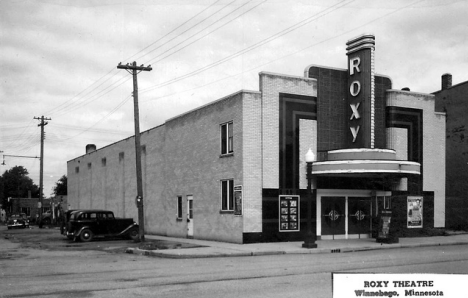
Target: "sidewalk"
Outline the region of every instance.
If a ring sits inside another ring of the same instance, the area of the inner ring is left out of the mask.
[[[197,258],[220,257],[253,256],[269,255],[292,254],[312,254],[335,253],[341,253],[382,249],[409,248],[413,247],[455,245],[468,244],[468,233],[461,233],[448,236],[420,237],[414,238],[400,238],[399,243],[393,244],[386,244],[376,243],[374,238],[360,239],[336,240],[317,240],[318,247],[314,249],[310,249],[302,248],[302,242],[283,242],[267,243],[239,244],[211,241],[192,239],[177,238],[149,235],[144,235],[147,240],[161,240],[192,244],[201,246],[202,247],[175,249],[153,250],[144,250],[137,248],[128,248],[126,252],[129,253],[168,258]]]

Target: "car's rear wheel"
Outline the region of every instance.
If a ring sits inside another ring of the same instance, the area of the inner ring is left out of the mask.
[[[89,229],[85,229],[81,232],[80,236],[80,240],[84,242],[87,242],[92,240],[93,238],[93,234],[91,230]]]
[[[135,228],[134,228],[129,231],[128,235],[130,239],[134,240],[134,241],[139,239],[139,230]]]
[[[46,218],[42,220],[42,224],[46,225],[50,225],[51,223],[51,219],[50,218]]]

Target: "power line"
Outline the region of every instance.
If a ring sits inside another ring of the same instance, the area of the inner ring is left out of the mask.
[[[111,77],[103,81],[102,83],[91,90],[89,92],[85,93],[85,91],[89,89],[94,85],[114,71],[114,69],[111,69],[110,71],[97,80],[74,96],[68,100],[62,103],[48,111],[46,112],[49,114],[53,114],[73,104],[77,104],[72,102],[74,98],[81,98],[78,96],[83,93],[88,94],[98,88],[117,74],[117,72]],[[84,97],[85,95],[81,96]]]
[[[104,129],[100,129],[94,128],[96,129],[91,129],[79,126],[68,125],[64,124],[53,123],[52,126],[54,127],[63,128],[69,130],[77,130],[81,131],[85,130],[93,132],[99,132],[109,134],[125,134],[132,133],[134,132],[117,130]]]
[[[231,11],[206,27],[200,30],[196,33],[185,39],[181,42],[173,46],[157,56],[148,60],[144,63],[149,63],[149,60],[150,60],[154,59],[171,50],[183,43],[197,34],[205,30],[210,27],[214,24],[230,15],[231,14],[238,10],[253,0],[250,0],[245,3],[239,7]],[[167,44],[180,36],[185,33],[191,30],[208,19],[210,17],[211,17],[219,12],[223,10],[237,0],[234,0],[215,12],[213,13],[208,17],[204,19],[188,29],[179,34],[163,44],[147,53],[145,56],[159,48]]]
[[[33,120],[34,119],[31,119],[27,126],[25,128],[18,137],[17,140],[18,141],[11,146],[16,146],[16,144],[20,144],[20,142],[23,142],[22,136],[26,133],[27,130],[32,128],[32,126],[30,126]]]
[[[341,4],[349,0],[344,0],[332,6],[328,7],[322,11],[299,22],[275,34],[256,43],[237,52],[210,64],[191,72],[181,76],[153,86],[142,89],[142,93],[164,86],[171,84],[195,75],[205,71],[230,60],[243,54],[253,50],[280,37],[297,29],[334,11],[347,5],[356,0],[352,0],[347,3]]]
[[[128,101],[128,100],[132,97],[128,96],[120,103],[110,112],[92,125],[86,129],[85,128],[82,132],[75,135],[71,137],[62,140],[65,141],[66,141],[74,138],[88,131],[93,127],[114,113]]]
[[[149,99],[141,102],[147,102],[156,100],[172,96],[177,94],[186,92],[205,87],[216,83],[242,74],[262,67],[277,61],[296,54],[305,50],[316,46],[347,34],[357,29],[361,28],[404,9],[411,6],[423,1],[425,0],[419,0],[407,5],[399,8],[391,12],[370,21],[362,25],[353,28],[340,34],[323,40],[305,47],[299,50],[269,61],[260,65],[255,66],[246,70],[244,70],[236,74],[225,77],[209,83],[182,91],[174,92],[170,94],[163,95],[153,99]],[[146,92],[145,90],[141,92]]]
[[[234,18],[230,20],[213,30],[200,37],[186,45],[161,58],[161,59],[151,62],[152,64],[155,64],[165,59],[182,50],[196,42],[225,26],[235,20],[254,9],[267,1],[268,0],[263,0],[265,1],[261,2],[253,7]],[[250,1],[245,3],[241,6],[232,11],[231,12],[212,23],[207,27],[200,30],[185,40],[181,42],[169,49],[157,56],[150,59],[155,59],[159,57],[185,42],[196,35],[220,21],[224,19],[229,15],[247,5]],[[149,61],[145,63],[151,63]]]
[[[96,100],[106,95],[129,80],[128,78],[122,77],[117,82],[113,83],[109,86],[95,94],[91,96],[86,100],[80,103],[75,103],[68,106],[62,109],[62,113],[59,114],[55,114],[55,116],[62,115],[68,113],[68,111],[72,110],[76,110],[77,108],[81,108],[89,104],[94,100]]]
[[[87,105],[93,97],[90,97],[86,103],[80,104],[79,97],[77,102],[72,102],[74,98],[76,98],[85,91],[90,88],[111,73],[115,71],[115,74],[111,77],[105,80],[100,84],[84,94],[81,98],[85,98],[89,94],[106,83],[118,73],[115,69],[111,69],[108,73],[103,76],[81,92],[65,102],[47,112],[57,117],[57,112],[64,111],[60,114],[66,114],[69,110],[74,109],[81,105],[81,107]],[[148,46],[131,56],[132,57],[136,55],[146,49],[150,47],[190,21],[210,8],[221,0],[218,0],[197,14],[186,21],[181,25],[172,30],[161,38],[160,38]],[[110,92],[122,84],[119,85],[108,91]],[[105,89],[109,89],[112,85],[108,87]],[[230,3],[237,1],[235,0]],[[194,28],[192,26],[190,29]],[[164,46],[167,42],[163,44]],[[114,83],[114,85],[118,83]],[[107,94],[108,93],[103,94],[103,95]],[[206,20],[207,18],[203,19]]]
[[[93,98],[94,97],[90,97],[89,99],[81,103],[72,103],[67,106],[63,107],[60,109],[56,110],[56,112],[63,111],[62,115],[63,114],[65,113],[69,110],[73,109],[75,110],[78,106],[78,104],[80,108],[85,106],[90,103]],[[112,85],[103,90],[99,93],[93,96],[97,99],[107,94],[114,89],[119,86],[126,82],[128,80],[124,80],[126,81],[122,82],[107,92],[103,93],[106,89],[107,90],[112,87]],[[194,26],[193,26],[189,29],[193,29],[193,28],[207,19],[220,11],[232,3],[236,1],[237,0],[234,0],[226,5],[221,9],[210,15],[209,17],[205,18]],[[222,17],[225,17],[230,14],[239,9],[240,8],[237,8],[229,13]],[[207,27],[202,30],[204,30],[209,27],[213,25],[215,23],[212,23]],[[181,27],[183,25],[179,26],[175,29],[170,32],[170,33],[175,31],[176,29]],[[184,24],[193,19],[195,18],[193,16],[192,18],[185,22]],[[120,80],[125,79],[123,78],[117,81],[119,82],[112,84],[115,85],[120,82]],[[177,37],[184,33],[188,31],[189,30],[186,30],[179,35],[175,37]],[[102,82],[102,84],[96,87],[92,90],[90,92],[94,90],[103,84]],[[210,5],[210,7],[217,3],[218,1]],[[201,12],[206,11],[209,7],[208,7]],[[248,2],[241,6],[241,7],[245,6]],[[95,97],[101,93],[102,93],[99,97]],[[167,44],[169,41],[163,44],[163,45]],[[201,13],[196,14],[200,16]],[[232,23],[233,20],[228,21]],[[254,7],[256,7],[261,4],[259,4]],[[248,12],[248,11],[243,13],[244,14]],[[249,10],[250,12],[253,8]],[[215,31],[215,30],[211,32],[209,33],[211,33]],[[169,33],[165,35],[166,37]],[[216,30],[219,29],[218,27]],[[169,40],[172,41],[173,39]],[[240,16],[236,17],[237,18]]]
[[[162,46],[162,45],[156,48],[141,56],[134,58],[133,57],[142,52],[148,48],[149,48],[166,37],[194,19],[213,6],[221,0],[218,0],[213,3],[189,19],[166,34],[149,45],[144,48],[133,55],[123,60],[127,61],[132,60],[138,60],[143,57],[154,51],[160,47]],[[197,26],[199,24],[215,14],[220,11],[220,10],[219,10],[204,19],[200,22],[192,26],[191,26],[189,30],[193,28]],[[238,0],[234,0],[221,9],[221,10],[225,8],[225,7]],[[175,37],[177,37],[184,33],[188,30],[186,30]],[[172,39],[163,44],[163,45],[167,44],[170,41],[172,41]]]
[[[396,12],[397,11],[407,7],[414,4],[413,3],[409,5],[401,8],[397,10],[386,15],[386,16]],[[184,78],[185,77],[178,77],[176,81],[172,81],[166,82],[167,83],[172,83]],[[318,43],[315,44],[310,46],[300,50],[301,51],[294,52],[296,53],[304,50],[310,47],[317,45]],[[83,132],[90,131],[94,125],[84,130]],[[337,35],[333,37],[328,39],[321,42],[322,43],[337,37]],[[291,55],[293,54],[289,54],[273,61],[275,61]],[[338,35],[339,36],[346,34],[346,33],[356,29],[355,27],[354,29],[350,30],[345,33]],[[111,112],[102,119],[102,120],[106,117],[107,117],[114,112]],[[361,27],[372,22],[377,21],[375,20],[372,21],[361,26]],[[265,65],[271,63],[272,61],[269,62],[262,65]],[[157,85],[158,87],[164,84],[165,85],[165,83]],[[151,88],[154,88],[154,86],[146,89],[148,89],[147,91]],[[207,66],[216,66],[212,64]],[[251,69],[255,69],[261,66],[257,66],[257,67]],[[203,68],[196,71],[195,72],[202,70],[203,70]],[[116,108],[118,109],[122,105],[120,105]],[[205,86],[210,84],[206,84],[202,86],[201,87]],[[222,61],[221,59],[220,61],[214,62],[216,63]],[[188,90],[190,90],[197,89],[195,88],[191,89]],[[170,96],[171,95],[167,95],[163,97]],[[214,82],[217,82],[221,80],[218,80]],[[422,1],[417,1],[416,3]],[[100,122],[99,120],[96,124]],[[112,110],[115,111],[116,109]],[[196,87],[199,88],[201,88],[200,87]],[[145,91],[146,90],[142,91],[145,92]],[[240,52],[236,53],[237,54]],[[185,75],[186,76],[189,74]]]
[[[280,32],[281,34],[275,37],[278,33],[256,44],[234,54],[202,68],[191,73],[187,74],[183,76],[155,86],[144,89],[142,92],[146,92],[153,89],[157,87],[164,86],[175,82],[190,76],[192,76],[208,69],[225,62],[226,61],[231,59],[260,46],[292,31],[297,29],[314,20],[313,17],[321,17],[348,4],[347,3],[337,8],[331,9],[333,10],[323,15],[318,15],[346,1],[343,1],[326,9],[318,14],[308,18]],[[265,0],[240,15],[206,34],[195,41],[189,44],[189,45],[203,38],[236,19],[241,16],[257,7],[265,2]],[[248,2],[238,8],[232,11],[228,14],[231,14],[235,11],[246,5]],[[193,37],[200,32],[204,30],[204,29],[189,37],[189,38]],[[160,61],[175,53],[175,52],[159,60]],[[219,19],[210,25],[210,26],[221,20]],[[87,131],[93,127],[94,125],[88,129],[83,131],[83,133]],[[72,137],[73,138],[81,134],[81,133]],[[187,44],[184,48],[188,46]],[[71,139],[68,138],[64,140]],[[177,50],[180,51],[181,49]]]

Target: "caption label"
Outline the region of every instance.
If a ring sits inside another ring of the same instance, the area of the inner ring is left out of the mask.
[[[333,298],[366,297],[447,297],[452,298],[459,297],[465,291],[462,287],[468,285],[468,275],[456,274],[374,274],[332,273]]]

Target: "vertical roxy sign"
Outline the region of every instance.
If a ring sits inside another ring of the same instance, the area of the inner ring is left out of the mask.
[[[374,92],[374,57],[375,37],[372,35],[363,35],[347,42],[348,68],[348,96],[346,106],[347,114],[347,124],[348,128],[347,141],[348,148],[374,148],[375,97]]]

